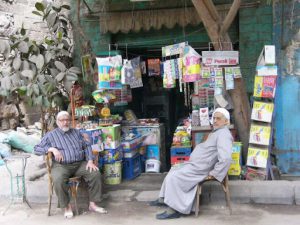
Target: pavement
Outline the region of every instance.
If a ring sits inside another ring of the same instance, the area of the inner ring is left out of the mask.
[[[271,204],[294,205],[300,205],[300,181],[277,180],[271,181],[256,181],[234,180],[229,180],[229,186],[232,204],[246,203],[247,204]],[[158,197],[159,190],[166,173],[144,173],[133,180],[129,181],[123,181],[118,185],[104,185],[103,190],[103,196],[105,200],[132,202],[146,202],[154,200]],[[25,171],[25,178],[27,198],[30,203],[47,203],[48,195],[48,178],[44,166],[43,157],[32,155],[28,159]],[[201,201],[204,205],[211,202],[226,206],[224,193],[220,184],[216,182],[209,182],[204,184],[202,192]],[[5,166],[0,166],[0,200],[9,200],[11,195],[10,174]],[[14,175],[22,175],[19,160],[9,161],[8,166],[12,171]],[[80,188],[79,200],[86,199],[87,195],[85,188]],[[57,201],[55,196],[53,202]]]

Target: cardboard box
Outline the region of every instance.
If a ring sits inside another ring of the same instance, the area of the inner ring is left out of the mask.
[[[275,57],[275,46],[273,45],[265,45],[259,57],[257,65],[259,66],[270,65],[275,65],[276,62]]]
[[[102,132],[102,134],[101,134],[105,149],[115,149],[119,147],[121,143],[121,127],[119,124],[115,124],[112,126],[100,126],[99,128]]]
[[[83,136],[86,142],[90,144],[92,148],[92,152],[93,151],[99,152],[103,150],[102,135],[102,131],[99,129],[92,129],[84,130],[86,129],[81,129],[80,132]]]
[[[228,175],[239,176],[241,173],[241,153],[242,143],[240,142],[234,142],[232,148],[232,161],[230,167],[228,171]]]
[[[209,126],[210,124],[209,120],[208,107],[204,108],[200,108],[199,110],[200,124],[202,126]]]
[[[142,143],[144,139],[144,136],[139,135],[137,136],[133,139],[129,140],[122,140],[122,143],[121,141],[122,146],[125,151],[131,149],[132,149],[140,147],[140,146]]]

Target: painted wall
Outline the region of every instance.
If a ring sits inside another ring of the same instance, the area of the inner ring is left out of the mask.
[[[257,7],[241,8],[239,11],[239,41],[240,59],[240,63],[242,74],[246,84],[247,92],[249,93],[253,93],[254,77],[257,60],[264,45],[272,44],[273,18],[272,5],[262,4]]]
[[[300,16],[300,2],[296,0],[286,1],[278,1],[280,0],[274,2],[274,42],[276,46],[276,51],[279,68],[279,73],[277,85],[277,90],[275,102],[276,106],[275,110],[276,114],[275,121],[275,148],[274,152],[276,156],[278,167],[283,174],[300,175]]]

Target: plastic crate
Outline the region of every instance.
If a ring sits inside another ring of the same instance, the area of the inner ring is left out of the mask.
[[[189,160],[189,156],[172,156],[171,159],[171,165],[178,164],[179,163],[183,163],[185,161]]]
[[[141,168],[141,172],[144,173],[145,171],[145,163],[147,159],[146,154],[142,155],[140,155],[140,160]]]
[[[177,147],[171,147],[171,157],[174,156],[190,156],[191,152],[191,147],[179,147],[175,146]]]
[[[122,172],[122,176],[124,180],[129,180],[133,179],[141,174],[141,165],[140,154],[136,154],[134,157],[130,158],[123,158],[123,165]]]

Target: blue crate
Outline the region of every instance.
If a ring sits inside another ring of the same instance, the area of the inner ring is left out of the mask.
[[[181,146],[183,147],[179,146],[175,146],[171,147],[171,157],[178,156],[190,156],[191,152],[191,147]]]
[[[141,167],[140,158],[140,154],[137,153],[134,157],[130,158],[123,158],[122,176],[124,180],[131,180],[140,175],[141,173]]]
[[[147,157],[145,153],[144,155],[140,155],[141,170],[142,173],[146,172],[145,171],[145,163],[147,159]]]

